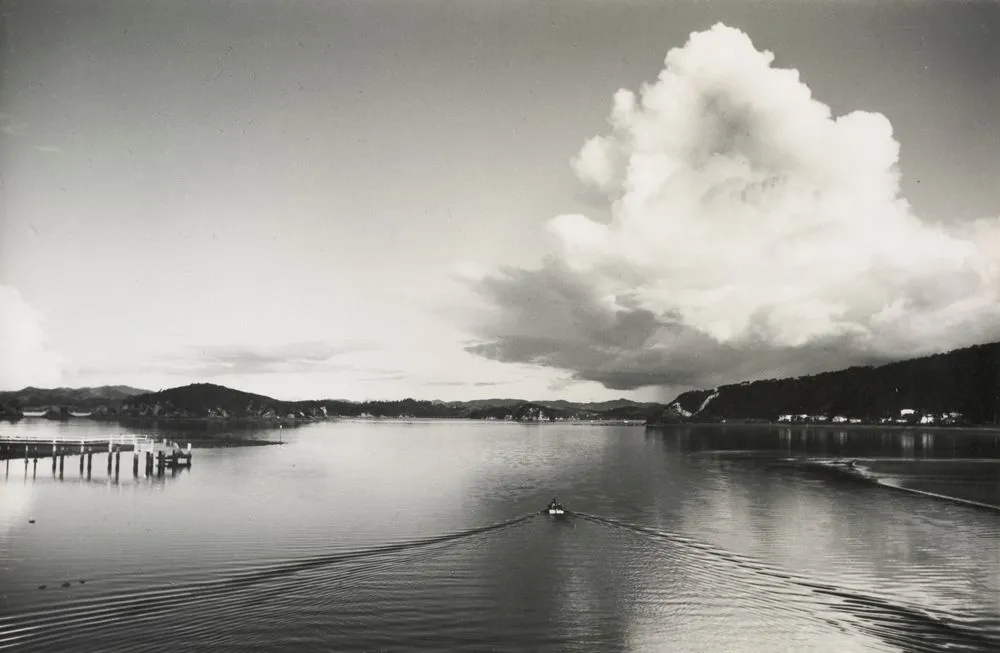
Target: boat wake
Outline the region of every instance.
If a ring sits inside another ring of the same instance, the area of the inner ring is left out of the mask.
[[[778,605],[781,609],[801,611],[812,617],[819,615],[837,615],[823,620],[839,629],[850,627],[906,651],[938,651],[942,650],[983,652],[1000,650],[1000,617],[970,616],[901,601],[897,596],[886,596],[838,585],[834,579],[817,579],[764,563],[750,556],[729,551],[676,533],[582,512],[574,512],[576,517],[611,528],[624,529],[670,543],[676,561],[690,569],[698,568],[712,575],[712,583],[731,581],[733,587],[740,587],[752,592],[756,603]],[[732,578],[726,579],[725,567],[729,568]],[[714,567],[710,573],[705,567]]]
[[[218,578],[165,583],[146,589],[65,601],[55,608],[37,610],[0,617],[0,651],[23,646],[35,649],[41,646],[50,646],[124,622],[131,628],[173,616],[175,628],[182,619],[178,613],[195,614],[202,628],[207,618],[222,618],[241,605],[266,599],[279,602],[312,574],[322,573],[324,580],[346,585],[363,578],[385,572],[387,568],[409,565],[442,553],[452,545],[504,529],[515,527],[538,517],[537,512],[476,528],[433,537],[403,541],[360,550],[316,555],[273,563],[252,565]],[[125,650],[129,645],[125,644],[116,650]],[[191,623],[192,630],[199,626]]]
[[[869,478],[876,484],[882,487],[919,496],[941,500],[985,510],[996,512],[1000,512],[1000,506],[945,494],[933,492],[905,486],[892,477],[877,477],[872,474]]]
[[[847,464],[839,460],[812,460],[805,464],[828,471],[832,471],[846,478],[872,484],[880,487],[907,493],[912,495],[935,499],[986,510],[1000,512],[1000,505],[982,502],[956,496],[909,487],[902,483],[894,475],[880,473],[871,466],[863,464]]]

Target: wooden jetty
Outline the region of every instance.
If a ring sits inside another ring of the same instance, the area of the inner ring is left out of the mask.
[[[165,468],[191,467],[192,451],[190,443],[183,449],[179,444],[166,439],[154,440],[146,436],[127,435],[83,436],[46,435],[27,433],[0,433],[0,459],[5,459],[9,471],[10,460],[23,457],[26,469],[30,461],[37,470],[38,458],[52,457],[52,472],[62,478],[66,456],[79,456],[79,469],[82,476],[86,467],[87,478],[91,476],[94,453],[107,452],[107,474],[119,477],[121,452],[132,452],[132,474],[138,477],[142,458],[144,475],[162,474]]]

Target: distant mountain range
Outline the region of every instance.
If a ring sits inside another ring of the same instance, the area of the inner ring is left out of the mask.
[[[135,395],[149,392],[149,391],[121,385],[78,388],[68,388],[64,387],[51,389],[36,388],[30,386],[18,391],[8,391],[0,392],[0,401],[16,398],[24,405],[72,404],[81,407],[106,403],[110,401],[115,402]]]
[[[333,417],[382,418],[461,418],[524,421],[579,420],[644,421],[663,408],[663,404],[634,402],[626,399],[591,403],[577,403],[565,401],[536,402],[514,399],[495,399],[452,402],[413,400],[355,402],[343,400],[284,401],[213,384],[201,383],[154,392],[120,386],[74,389],[62,388],[49,390],[33,388],[0,393],[0,405],[10,417],[41,413],[52,418],[69,418],[75,413],[87,413],[89,417],[170,419],[305,420]]]
[[[747,382],[683,393],[668,404],[635,402],[625,399],[587,403],[563,401],[529,401],[507,398],[452,402],[413,400],[355,402],[343,400],[284,401],[217,385],[202,383],[152,392],[124,386],[42,389],[29,387],[19,391],[0,392],[0,417],[15,418],[34,413],[64,420],[75,415],[114,419],[309,420],[335,417],[370,418],[458,418],[515,421],[595,420],[610,421],[641,421],[648,424],[705,423],[725,421],[871,423],[997,424],[1000,419],[1000,343],[992,343],[875,367],[859,367],[802,377]]]
[[[796,422],[966,424],[996,424],[1000,418],[1000,343],[991,343],[874,367],[853,367],[844,370],[794,378],[749,382],[683,393],[652,419],[650,423],[739,421]]]
[[[5,407],[9,410],[13,408],[28,410],[64,409],[78,411],[88,411],[101,408],[108,409],[117,409],[123,400],[149,391],[121,385],[110,386],[70,388],[65,387],[50,389],[27,387],[17,391],[0,391],[0,411]]]

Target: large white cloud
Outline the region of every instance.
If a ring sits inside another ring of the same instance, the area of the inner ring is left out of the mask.
[[[607,194],[614,219],[605,225],[576,214],[559,216],[548,225],[560,246],[539,270],[505,270],[478,281],[477,288],[493,307],[475,326],[481,340],[469,350],[493,359],[553,366],[618,389],[661,384],[703,386],[749,378],[810,372],[937,351],[1000,337],[1000,219],[946,227],[919,220],[899,193],[898,145],[884,115],[860,111],[837,117],[813,96],[796,71],[772,67],[773,54],[757,50],[744,32],[719,24],[670,51],[658,80],[637,94],[622,89],[615,95],[608,134],[589,139],[571,164],[580,179]]]
[[[50,387],[60,384],[65,361],[48,347],[40,313],[25,301],[17,289],[0,284],[0,390],[19,389],[29,385],[44,387]]]

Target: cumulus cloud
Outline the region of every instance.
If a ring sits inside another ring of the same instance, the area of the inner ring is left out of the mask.
[[[589,139],[571,163],[579,178],[607,196],[613,220],[607,225],[579,215],[559,215],[548,226],[558,246],[538,269],[502,269],[471,282],[487,305],[473,326],[479,339],[468,350],[489,359],[549,366],[618,390],[657,385],[705,387],[739,380],[812,372],[933,352],[1000,337],[1000,218],[945,227],[920,220],[899,192],[898,149],[889,121],[881,114],[858,111],[839,117],[814,98],[795,70],[775,68],[771,52],[758,51],[744,32],[719,24],[669,52],[659,78],[636,94],[623,89],[614,96],[609,133]]]
[[[59,384],[65,362],[59,355],[48,348],[41,314],[24,299],[16,288],[0,285],[0,389],[19,389],[26,386],[51,387]]]

